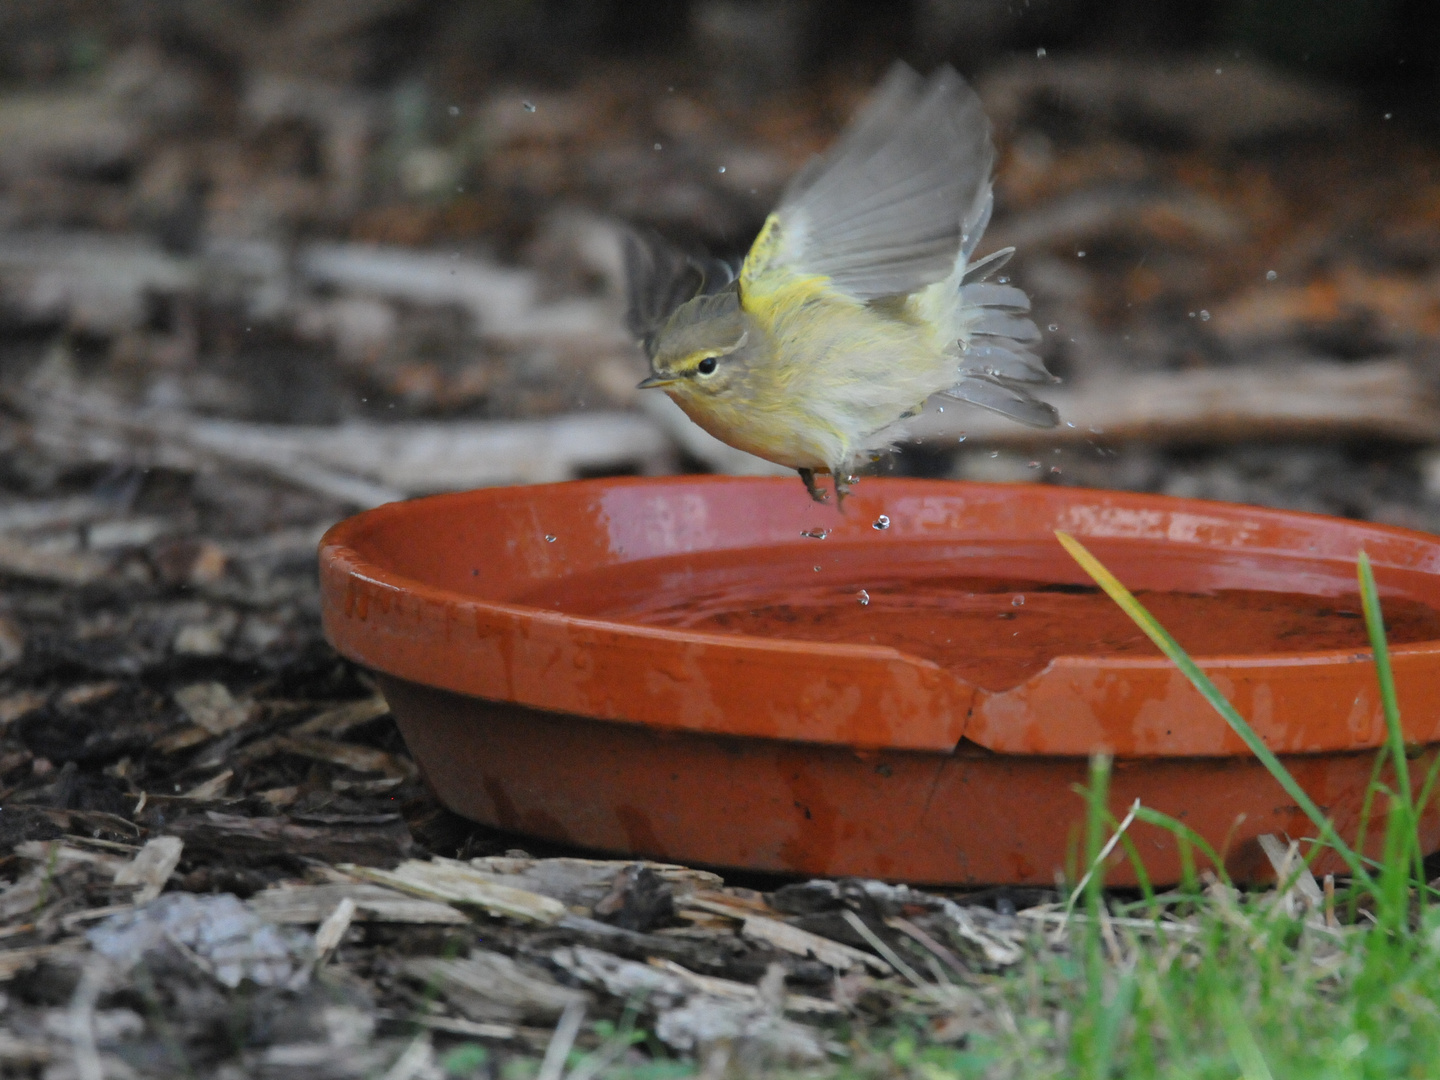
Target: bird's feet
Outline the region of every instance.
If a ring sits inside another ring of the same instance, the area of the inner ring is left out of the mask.
[[[830,502],[830,493],[816,484],[816,470],[800,467],[797,471],[813,501],[823,504]],[[843,510],[843,499],[849,493],[856,478],[833,468],[830,472],[833,480],[837,508]]]
[[[801,468],[797,471],[813,501],[823,504],[829,501],[829,493],[815,484],[815,473],[813,469]]]

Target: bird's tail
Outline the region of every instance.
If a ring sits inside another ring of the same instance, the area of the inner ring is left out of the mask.
[[[1004,248],[973,262],[971,258],[989,221],[994,196],[988,183],[978,194],[976,202],[962,226],[962,241],[952,273],[944,280],[928,287],[917,298],[920,314],[931,324],[957,358],[957,382],[945,395],[1001,413],[1020,422],[1037,427],[1055,427],[1059,418],[1055,408],[1031,396],[1026,386],[1057,381],[1032,350],[1041,341],[1041,333],[1029,316],[1030,300],[1022,290],[1004,282],[987,281],[1008,262],[1015,249]]]

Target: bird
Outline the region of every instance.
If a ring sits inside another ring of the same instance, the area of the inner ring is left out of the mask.
[[[701,428],[727,444],[798,472],[813,500],[829,501],[816,475],[830,474],[837,508],[855,480],[851,473],[893,445],[926,401],[938,394],[1000,413],[1023,424],[1046,429],[1059,423],[1055,408],[1031,395],[1030,387],[1056,381],[1034,351],[1041,340],[1024,290],[991,278],[1010,260],[1013,247],[973,259],[993,208],[994,147],[980,97],[953,68],[944,65],[927,78],[897,62],[832,147],[795,174],[739,265],[684,251],[653,234],[629,234],[625,244],[629,329],[642,344],[651,368],[640,389],[660,388]]]

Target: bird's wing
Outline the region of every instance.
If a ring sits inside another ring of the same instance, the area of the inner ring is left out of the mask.
[[[624,256],[628,295],[627,328],[644,344],[647,354],[652,354],[655,334],[681,306],[698,296],[721,292],[734,281],[734,268],[718,259],[688,254],[654,234],[630,234],[625,237]]]
[[[1061,416],[1053,406],[1034,397],[1016,380],[1003,377],[966,373],[956,386],[944,392],[946,397],[970,403],[999,413],[1028,426],[1039,428],[1055,428]]]
[[[1035,428],[1055,428],[1060,417],[1054,407],[1031,396],[1028,385],[1059,381],[1047,371],[1043,361],[1032,352],[1040,340],[1040,331],[1028,317],[1030,301],[1023,291],[1012,286],[983,280],[1006,262],[1014,249],[1003,249],[965,268],[966,282],[958,288],[961,310],[967,315],[968,331],[960,357],[960,378],[955,386],[944,392],[946,396],[984,407]]]
[[[835,147],[795,176],[741,268],[742,290],[767,286],[766,277],[823,278],[829,288],[860,301],[913,292],[950,274],[963,243],[971,250],[988,215],[993,149],[979,96],[949,67],[943,67],[927,81],[903,63],[895,65]]]

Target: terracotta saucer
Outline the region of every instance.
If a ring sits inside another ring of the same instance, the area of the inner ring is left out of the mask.
[[[1052,883],[1071,855],[1084,808],[1075,791],[1095,750],[1116,756],[1111,799],[1118,816],[1134,799],[1183,820],[1225,853],[1229,870],[1242,880],[1265,873],[1258,835],[1312,836],[1314,830],[1223,721],[1059,548],[1053,530],[1073,532],[1124,581],[1196,657],[1347,838],[1353,839],[1383,722],[1355,585],[1355,553],[1369,551],[1382,589],[1407,740],[1425,747],[1440,743],[1440,539],[1403,529],[1245,506],[1070,488],[864,479],[843,509],[813,504],[794,480],[682,476],[480,490],[383,506],[336,525],[321,542],[320,561],[325,629],[339,652],[374,671],[426,779],[446,806],[480,822],[597,850],[780,873],[865,876],[930,883]],[[1137,823],[1130,830],[1154,881],[1175,881],[1180,861],[1170,833]],[[1440,846],[1440,816],[1423,820],[1427,850]],[[1110,881],[1134,880],[1118,853]],[[1383,822],[1371,821],[1369,850],[1378,846]]]

